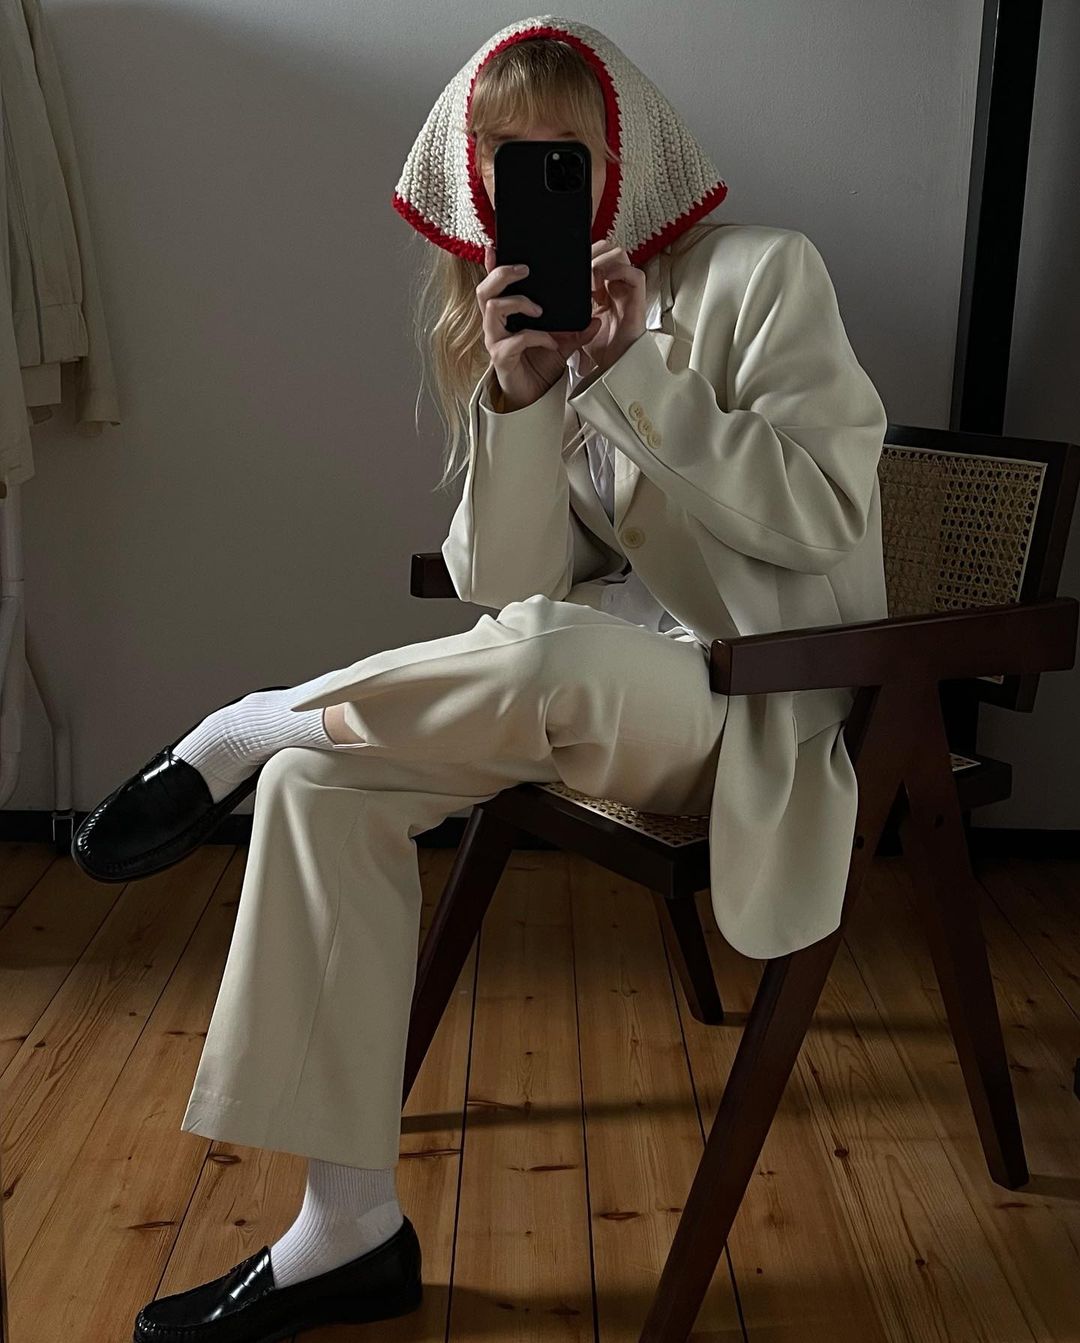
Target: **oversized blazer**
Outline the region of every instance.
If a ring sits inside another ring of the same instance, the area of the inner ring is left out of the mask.
[[[645,263],[648,293],[660,296],[657,320],[604,372],[593,370],[568,397],[568,373],[531,405],[503,414],[493,410],[490,362],[469,404],[469,458],[461,497],[441,550],[460,599],[495,609],[537,593],[604,609],[606,592],[629,558],[648,589],[707,650],[713,639],[887,616],[877,469],[888,421],[883,404],[849,344],[830,277],[815,245],[801,231],[730,223],[703,235],[680,257],[662,251]],[[839,922],[854,833],[858,787],[841,731],[853,702],[853,687],[729,697],[709,819],[711,898],[719,929],[737,950],[760,959],[786,954],[830,934]],[[609,521],[594,487],[579,429],[594,425],[616,448],[613,521]],[[305,704],[340,702],[350,686],[346,677]]]

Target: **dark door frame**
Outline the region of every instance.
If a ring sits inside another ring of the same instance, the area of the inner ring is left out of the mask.
[[[1042,16],[1042,0],[984,0],[967,216],[949,429],[1001,434],[1003,430],[1032,117]]]

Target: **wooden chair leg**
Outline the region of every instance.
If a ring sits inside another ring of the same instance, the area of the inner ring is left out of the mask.
[[[413,1085],[478,932],[507,861],[522,832],[479,804],[472,812],[432,922],[421,946],[414,988],[403,1080],[402,1107],[406,1104]]]
[[[722,1024],[724,1013],[697,906],[691,892],[671,900],[653,890],[654,902],[658,908],[666,944],[674,962],[687,1003],[693,1016],[705,1024]]]
[[[948,751],[936,688],[929,687],[913,729],[920,743],[905,771],[904,782],[908,805],[900,823],[901,842],[914,879],[922,921],[926,927],[939,986],[991,1177],[996,1183],[1012,1190],[1026,1183],[1029,1177],[1007,1056],[978,907],[980,887],[974,875],[962,823],[955,783],[948,765]]]
[[[901,729],[907,696],[902,687],[880,687],[861,690],[845,733],[849,755],[857,769],[859,803],[841,925],[833,934],[799,951],[766,964],[751,1011],[651,1305],[638,1343],[683,1343],[689,1336],[756,1164],[842,938],[844,922],[868,872],[889,810],[897,794],[907,739]]]

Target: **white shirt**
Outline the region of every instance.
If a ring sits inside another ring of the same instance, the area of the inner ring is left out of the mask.
[[[605,590],[603,608],[633,623],[637,623],[657,632],[678,631],[685,635],[687,631],[655,598],[631,566],[626,575],[613,575],[606,580],[612,587]],[[593,483],[609,520],[613,520],[614,490],[614,448],[605,436],[595,433],[586,440],[586,449]],[[580,371],[579,351],[575,350],[568,358],[569,386],[568,395],[572,395],[575,387],[585,375]],[[657,293],[646,317],[646,329],[654,329],[659,323],[660,297]]]

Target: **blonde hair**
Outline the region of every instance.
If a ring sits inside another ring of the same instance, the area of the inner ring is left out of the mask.
[[[489,361],[475,289],[486,274],[484,265],[450,252],[417,234],[413,243],[421,248],[413,284],[413,327],[421,364],[421,381],[416,404],[417,430],[425,379],[429,371],[434,387],[433,400],[446,431],[441,477],[434,488],[446,488],[468,464],[467,414],[470,397]],[[483,63],[473,87],[467,133],[474,137],[478,173],[490,160],[495,137],[513,127],[544,122],[573,126],[594,157],[600,155],[609,163],[619,160],[607,145],[604,101],[600,85],[585,59],[570,44],[543,36],[512,43]],[[717,221],[699,221],[663,250],[678,256],[705,233],[724,225]]]

